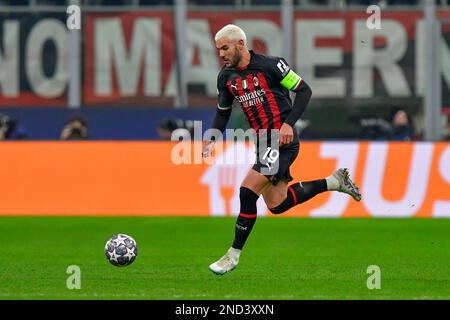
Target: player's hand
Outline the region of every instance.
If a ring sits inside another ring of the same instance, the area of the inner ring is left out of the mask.
[[[202,154],[203,158],[206,158],[212,155],[212,150],[215,142],[213,141],[202,141]]]
[[[292,142],[294,137],[294,134],[293,129],[289,124],[285,123],[283,123],[279,131],[279,145],[288,144]]]

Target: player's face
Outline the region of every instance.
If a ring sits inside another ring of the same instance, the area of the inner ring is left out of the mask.
[[[227,68],[232,68],[237,67],[241,59],[241,54],[240,49],[242,45],[240,41],[230,41],[226,36],[216,41],[216,46],[219,51],[219,55],[222,60]]]

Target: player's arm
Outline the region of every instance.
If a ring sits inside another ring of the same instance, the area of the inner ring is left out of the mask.
[[[292,70],[284,59],[279,59],[276,65],[275,72],[275,76],[278,80],[281,86],[296,93],[292,109],[290,113],[280,129],[279,140],[281,145],[293,142],[294,133],[293,129],[294,125],[304,112],[308,104],[312,94],[312,91],[308,84],[297,74]]]
[[[226,127],[228,122],[231,115],[232,108],[234,97],[231,93],[227,87],[226,83],[227,79],[221,71],[217,78],[217,91],[218,95],[217,100],[218,100],[215,118],[212,123],[211,128],[218,129],[223,133]]]
[[[304,112],[310,100],[312,93],[312,91],[308,84],[298,75],[294,71],[290,70],[286,76],[281,82],[282,85],[289,90],[297,93],[294,100],[293,107],[289,115],[285,121],[285,123],[290,125],[292,127],[300,118]]]
[[[232,104],[228,106],[224,107],[220,105],[220,101],[217,106],[215,118],[214,118],[212,123],[211,128],[220,130],[223,133],[226,127],[228,122],[231,115],[232,108]]]
[[[212,129],[216,129],[221,130],[222,134],[226,127],[228,122],[231,115],[232,107],[232,103],[230,106],[226,107],[222,107],[219,102],[217,106],[217,109],[215,117],[213,120],[211,127]],[[203,157],[208,157],[211,155],[212,151],[215,141],[209,140],[204,140],[202,146],[202,153]]]
[[[228,123],[232,110],[232,106],[234,98],[226,87],[225,83],[220,74],[219,74],[217,82],[218,98],[218,102],[215,116],[212,123],[211,128],[219,130],[223,133]],[[202,152],[204,157],[208,157],[211,153],[214,141],[203,141],[203,150]]]

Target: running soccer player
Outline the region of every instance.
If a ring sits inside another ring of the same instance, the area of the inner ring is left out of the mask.
[[[325,191],[337,191],[347,193],[357,201],[362,200],[358,189],[351,179],[347,169],[339,169],[325,179],[288,184],[292,179],[289,169],[299,153],[299,138],[293,127],[304,111],[310,99],[312,92],[307,83],[289,67],[288,63],[283,58],[264,56],[247,49],[245,32],[236,25],[228,24],[215,34],[215,43],[224,65],[218,76],[217,82],[218,92],[218,101],[217,112],[211,127],[224,132],[231,113],[233,101],[238,100],[252,129],[256,132],[256,140],[257,160],[244,179],[240,188],[240,211],[235,228],[235,235],[232,245],[223,257],[208,267],[214,273],[220,275],[233,270],[238,264],[241,251],[255,223],[257,216],[257,200],[261,194],[267,206],[272,213],[281,214],[294,206],[304,202]],[[203,141],[203,157],[209,156],[214,141]],[[293,105],[289,95],[289,90],[296,93]],[[271,132],[277,133],[275,145]]]

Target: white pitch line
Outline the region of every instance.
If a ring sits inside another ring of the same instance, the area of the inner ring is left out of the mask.
[[[93,293],[89,294],[85,293],[61,294],[54,294],[56,295],[39,293],[31,294],[30,293],[24,294],[20,294],[0,293],[0,297],[73,297],[75,298],[80,297],[126,297],[139,297],[157,300],[166,300],[157,295],[157,297],[146,294],[103,294]],[[288,300],[297,300],[310,299],[308,298],[303,298],[301,299],[297,298],[293,295],[256,295],[258,296],[250,295],[224,295],[223,299],[242,299],[246,300],[251,299],[265,299]],[[184,295],[176,294],[171,297],[177,299],[183,298],[187,299],[192,298],[206,298],[211,297],[217,298],[217,295],[211,294],[198,294]],[[406,298],[406,300],[444,299],[450,299],[450,296],[417,296],[419,297]],[[367,297],[353,296],[340,296],[336,299],[354,299],[371,300]],[[399,296],[380,296],[382,295],[370,297],[376,299],[399,299]],[[322,295],[313,295],[311,299],[330,299],[332,296]],[[333,300],[337,297],[333,296]]]

